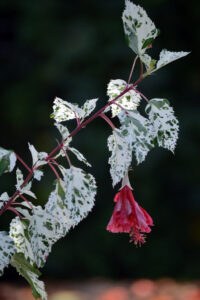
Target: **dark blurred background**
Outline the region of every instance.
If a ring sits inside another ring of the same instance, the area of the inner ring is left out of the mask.
[[[196,0],[185,1],[171,0],[139,0],[135,3],[143,6],[162,33],[154,43],[152,53],[156,58],[163,47],[173,51],[193,51],[190,55],[169,65],[145,80],[138,88],[148,97],[168,98],[173,106],[180,123],[180,135],[175,155],[161,148],[152,150],[145,162],[138,166],[134,160],[131,177],[135,198],[152,216],[155,226],[147,238],[147,243],[140,248],[135,248],[133,244],[129,244],[128,234],[113,234],[105,231],[113,209],[113,198],[119,187],[113,190],[109,173],[107,139],[110,129],[102,119],[96,120],[74,138],[73,143],[89,160],[93,166],[91,172],[96,178],[98,185],[98,193],[94,209],[84,221],[54,246],[43,272],[46,277],[77,279],[86,278],[138,278],[143,277],[156,278],[169,276],[178,279],[195,279],[200,277],[200,212],[199,189],[199,143],[200,139],[199,98],[200,85],[199,80],[200,2]],[[28,141],[40,151],[50,152],[57,143],[58,135],[49,116],[52,111],[52,103],[55,96],[82,104],[88,99],[99,97],[99,108],[107,102],[106,88],[110,79],[123,79],[127,81],[134,55],[125,43],[121,17],[124,6],[124,0],[77,0],[73,1],[61,0],[32,1],[26,0],[0,0],[0,60],[1,104],[1,141],[0,146],[9,149],[13,149],[30,164],[31,160],[27,145]],[[34,190],[38,196],[36,203],[45,203],[52,188],[53,174],[48,168],[45,176],[40,184],[34,183]],[[14,191],[15,175],[2,175],[0,192],[8,191],[10,195]],[[5,213],[0,220],[0,229],[5,230],[9,225],[9,221],[13,214]],[[4,279],[13,278],[18,275],[10,268],[5,271]],[[75,165],[84,168],[82,164],[74,160]],[[74,127],[76,123],[70,122],[70,129]],[[134,79],[138,78],[135,72]]]

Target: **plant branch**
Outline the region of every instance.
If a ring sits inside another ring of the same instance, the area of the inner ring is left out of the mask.
[[[131,80],[134,69],[138,58],[138,55],[137,55],[134,60],[133,63],[129,77],[127,84],[128,86]]]
[[[110,126],[112,129],[115,129],[115,127],[111,120],[103,113],[102,113],[98,116],[104,119]]]
[[[17,155],[16,151],[15,154],[16,157],[23,165],[28,171],[29,172],[33,171],[28,167],[28,166],[19,155]]]
[[[51,168],[59,181],[60,181],[61,178],[60,177],[53,165],[48,161],[47,162],[48,164]]]
[[[105,106],[100,109],[89,118],[82,123],[81,123],[72,131],[68,137],[69,138],[73,136],[77,133],[82,129],[84,128],[95,119],[102,113],[103,113],[106,108],[112,104],[114,104],[118,99],[129,91],[134,87],[140,83],[148,74],[147,75],[147,71],[145,74],[140,74],[140,77],[132,84],[128,86],[117,96],[111,101],[106,104]],[[20,190],[16,190],[16,191],[6,204],[1,208],[0,213],[0,217],[3,213],[3,212],[7,210],[14,201],[16,197],[20,195]],[[49,161],[54,154],[62,148],[65,142],[65,140],[63,140],[58,146],[54,148],[51,152],[46,158],[45,160],[49,163]],[[21,183],[20,189],[24,187],[29,181],[32,177],[34,172],[34,168],[32,171],[30,168],[30,171],[28,175],[22,184]],[[36,169],[40,169],[43,165],[36,167]],[[57,178],[61,178],[59,176],[59,174]],[[50,163],[51,167],[54,167],[51,165]]]

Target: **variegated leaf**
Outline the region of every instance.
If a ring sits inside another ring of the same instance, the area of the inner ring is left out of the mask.
[[[16,269],[20,275],[24,277],[30,285],[32,289],[33,296],[36,298],[41,298],[41,300],[47,300],[47,295],[45,291],[45,287],[43,282],[38,279],[38,278],[41,274],[39,270],[33,266],[27,261],[22,253],[16,253],[13,258],[11,263],[14,268],[16,268]]]
[[[150,101],[146,108],[146,112],[148,113],[150,121],[152,122],[153,126],[154,136],[156,139],[158,146],[163,147],[174,152],[174,151],[178,137],[179,126],[177,118],[174,115],[174,111],[172,107],[170,105],[168,100],[166,99],[162,99],[157,98],[150,100]]]
[[[55,225],[55,231],[58,239],[59,238],[64,237],[69,230],[71,228],[72,224],[71,220],[69,219],[69,215],[68,211],[64,202],[65,200],[65,196],[66,192],[64,184],[62,181],[58,182],[57,180],[56,186],[54,191],[52,191],[49,197],[48,201],[45,206],[45,211],[53,217]]]
[[[114,186],[119,182],[120,182],[127,172],[132,160],[132,152],[130,146],[130,142],[127,137],[127,135],[124,135],[123,131],[119,129],[114,129],[112,134],[108,139],[108,148],[112,153],[110,158],[109,159],[109,163],[111,166],[110,171],[113,182],[113,186]]]
[[[2,275],[5,267],[7,267],[11,260],[16,250],[15,251],[14,241],[9,237],[8,233],[4,231],[0,231],[0,275]]]
[[[31,245],[30,240],[28,233],[28,227],[30,222],[30,218],[28,219],[22,218],[21,220],[18,216],[12,220],[10,224],[10,237],[14,240],[15,246],[17,253],[23,253],[24,256],[27,261],[32,265],[34,264],[34,257]]]
[[[21,188],[21,186],[23,183],[24,182],[23,175],[20,169],[18,168],[17,167],[16,174],[17,183],[16,185],[17,191],[18,189],[21,193],[22,194],[26,194],[36,199],[36,197],[34,193],[30,190],[32,185],[32,183],[31,182],[27,183],[24,187]]]
[[[33,251],[34,257],[35,262],[36,262],[38,267],[43,267],[50,252],[53,244],[56,242],[59,237],[57,236],[56,231],[57,222],[56,221],[52,215],[48,213],[45,209],[43,209],[39,206],[37,206],[33,208],[32,213],[33,213],[28,229],[28,233],[30,238],[31,246]]]
[[[0,175],[1,175],[5,172],[12,172],[13,168],[14,169],[16,162],[16,157],[15,153],[11,150],[7,150],[0,147]]]
[[[64,179],[65,181],[66,189],[65,204],[69,213],[69,217],[71,222],[73,226],[77,225],[82,219],[86,217],[93,207],[96,193],[96,183],[94,177],[90,174],[86,173],[81,169],[73,166],[67,170],[66,175]]]
[[[90,115],[93,110],[94,110],[96,106],[96,102],[98,101],[98,98],[94,98],[96,99],[91,99],[86,101],[82,107],[81,107],[84,113],[83,114],[82,118],[85,118]]]
[[[7,193],[8,192],[5,192],[1,194],[0,199],[0,211],[1,209],[4,205],[5,204],[6,204],[10,197],[9,196]]]
[[[69,150],[76,156],[78,160],[84,163],[89,167],[91,167],[91,165],[83,155],[82,153],[81,153],[76,149],[72,147],[68,147],[68,151]]]
[[[152,43],[159,33],[158,29],[156,29],[155,25],[147,15],[144,9],[139,6],[134,4],[128,0],[126,0],[126,6],[122,17],[126,38],[129,46],[139,57],[144,54],[149,45]]]
[[[122,124],[120,130],[121,128],[122,133],[126,136],[130,142],[131,148],[134,151],[138,164],[144,161],[146,156],[148,152],[152,149],[153,145],[152,140],[153,142],[153,129],[152,125],[148,119],[144,117],[137,111],[129,111],[127,115],[123,112],[119,115],[120,123]]]
[[[133,90],[130,90],[124,95],[119,98],[116,102],[118,104],[127,110],[135,110],[138,106],[140,102],[141,98],[141,96]],[[118,79],[116,80],[111,80],[108,85],[107,92],[108,97],[109,95],[109,101],[111,101],[115,98],[122,92],[123,92],[127,85],[127,84],[124,80]],[[121,107],[120,107],[115,104],[111,104],[112,113],[112,117],[114,117],[119,114],[122,110]]]

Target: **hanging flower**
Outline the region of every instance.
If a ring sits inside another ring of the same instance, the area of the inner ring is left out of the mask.
[[[151,228],[148,226],[154,226],[153,221],[149,214],[141,207],[138,204],[135,200],[133,196],[130,184],[127,176],[125,176],[123,181],[121,190],[115,195],[114,201],[116,204],[114,209],[113,214],[107,226],[107,230],[114,233],[122,232],[129,233],[131,243],[133,240],[135,245],[139,244],[140,245],[145,242],[145,237],[144,233],[148,233],[151,232]]]

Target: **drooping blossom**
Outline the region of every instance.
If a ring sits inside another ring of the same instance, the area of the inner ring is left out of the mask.
[[[154,226],[153,221],[149,214],[140,206],[138,204],[135,200],[133,196],[130,184],[127,175],[123,181],[121,190],[115,195],[114,199],[115,205],[113,213],[109,222],[107,226],[107,230],[114,233],[123,233],[121,232],[129,233],[131,242],[133,241],[135,245],[139,244],[140,245],[145,242],[145,237],[144,233],[148,233],[151,232],[151,228],[148,226]]]

